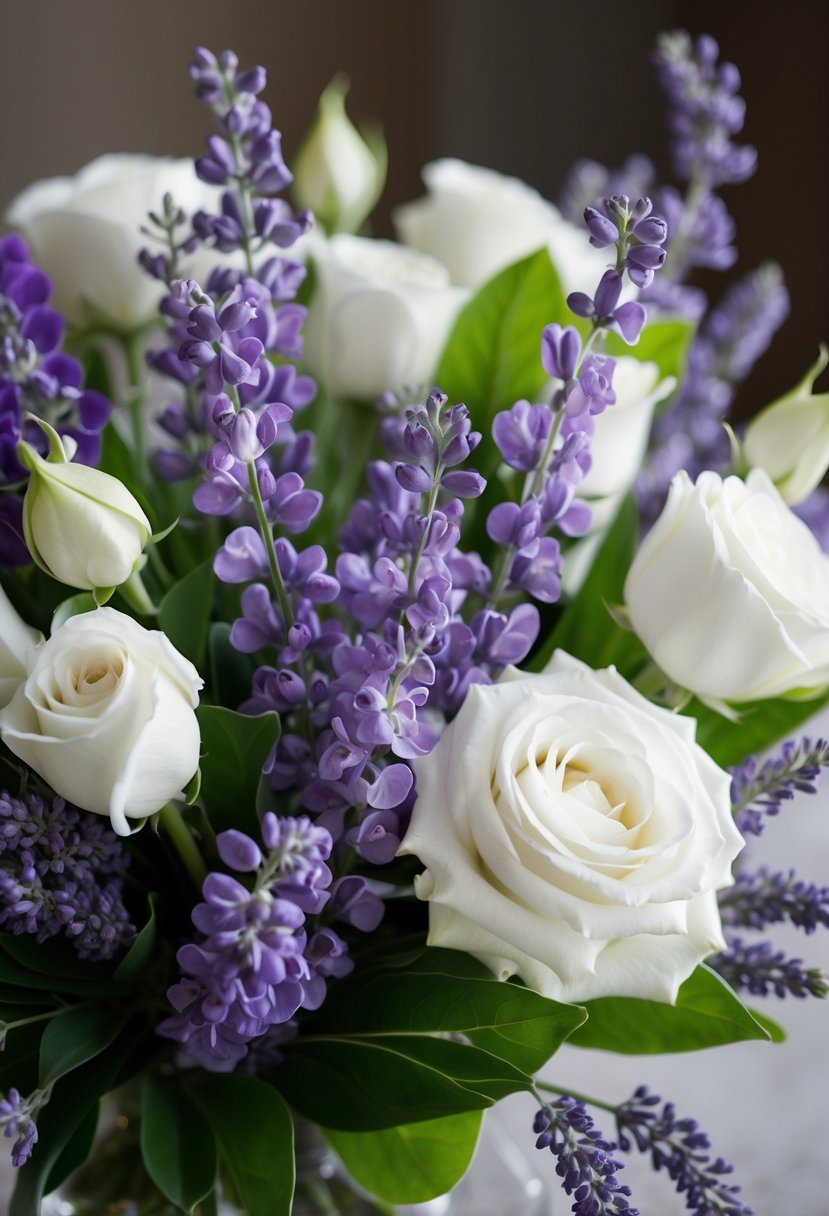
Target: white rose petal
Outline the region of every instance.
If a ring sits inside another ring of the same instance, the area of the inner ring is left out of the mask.
[[[393,218],[400,240],[413,248],[437,258],[448,268],[453,284],[476,289],[501,270],[538,249],[547,248],[560,275],[565,292],[577,290],[592,292],[609,263],[606,252],[591,248],[586,230],[566,221],[556,207],[519,179],[504,176],[492,170],[453,159],[442,159],[426,166],[422,174],[428,193],[423,198],[397,208]]]
[[[430,387],[438,360],[457,313],[469,297],[467,292],[451,286],[444,266],[392,242],[377,241],[340,234],[325,242],[316,242],[311,251],[316,271],[316,286],[304,331],[304,352],[309,368],[338,395],[371,401],[384,391],[425,384]]]
[[[71,618],[44,643],[28,653],[26,677],[0,715],[0,735],[11,751],[34,769],[59,794],[87,811],[110,816],[115,832],[129,834],[129,819],[142,819],[158,810],[185,786],[198,767],[200,736],[195,711],[202,682],[193,665],[174,649],[163,633],[147,630],[127,616],[107,607]]]
[[[428,868],[415,882],[418,896],[430,902],[429,943],[473,952],[503,979],[515,973],[537,991],[559,1000],[578,1001],[614,994],[673,1001],[680,985],[704,956],[723,947],[715,890],[731,881],[730,866],[743,844],[731,818],[730,779],[694,742],[695,723],[648,703],[612,670],[595,672],[559,651],[543,674],[531,677],[511,668],[496,686],[475,685],[433,752],[416,763],[418,798],[401,852],[415,854]]]
[[[755,468],[745,481],[705,471],[694,485],[683,471],[674,477],[664,511],[643,542],[630,569],[625,587],[625,599],[632,625],[655,660],[673,681],[707,700],[737,702],[773,697],[796,690],[818,692],[829,684],[829,561],[809,529],[786,505],[765,472]]]
[[[0,710],[6,706],[17,688],[26,675],[26,657],[29,651],[42,641],[42,635],[23,621],[13,607],[0,584]]]

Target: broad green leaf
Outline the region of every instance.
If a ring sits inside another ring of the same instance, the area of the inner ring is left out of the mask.
[[[646,654],[636,635],[617,625],[607,607],[622,604],[624,583],[636,548],[638,523],[636,506],[629,496],[622,504],[615,520],[608,531],[588,574],[578,593],[568,606],[554,628],[527,665],[531,671],[542,671],[556,649],[561,649],[598,670],[614,663],[622,674],[628,676],[644,662]]]
[[[130,983],[153,961],[156,941],[156,907],[158,896],[154,891],[148,895],[148,919],[133,941],[129,949],[114,971],[113,978],[120,983]]]
[[[218,621],[209,626],[208,651],[211,695],[218,704],[233,707],[239,705],[250,695],[251,677],[255,666],[251,656],[240,653],[230,643],[231,626],[224,621]]]
[[[368,975],[362,972],[355,980],[342,983],[331,995],[314,1026],[315,1031],[339,1037],[345,1035],[439,1034],[464,1033],[478,1046],[530,1075],[543,1065],[585,1017],[579,1006],[560,1004],[523,987],[489,978],[476,978],[452,973],[457,952],[439,949],[425,949],[417,970],[387,971]]]
[[[5,1049],[0,1054],[0,1093],[5,1093],[9,1087],[14,1086],[21,1093],[30,1092],[37,1088],[41,1037],[47,1022],[43,1021],[11,1028],[8,1032]]]
[[[111,1044],[127,1019],[125,1013],[109,1006],[84,1003],[70,1007],[54,1016],[47,1024],[41,1040],[40,1053],[39,1086],[44,1088],[101,1053]]]
[[[279,736],[279,718],[274,712],[251,717],[217,706],[201,705],[197,711],[202,741],[201,771],[202,775],[201,797],[207,810],[211,825],[216,832],[231,828],[258,834],[258,820],[256,812],[257,791],[263,763]]]
[[[214,1189],[217,1171],[216,1147],[210,1123],[191,1097],[175,1082],[165,1081],[153,1075],[146,1075],[142,1083],[141,1098],[141,1153],[147,1172],[154,1183],[171,1202],[188,1213]]]
[[[474,426],[488,434],[490,421],[498,411],[509,408],[518,399],[536,400],[548,381],[540,361],[541,331],[554,320],[566,323],[567,310],[560,281],[546,249],[542,249],[507,268],[486,283],[459,314],[438,365],[434,380],[452,401],[464,401],[469,408]]]
[[[56,1189],[88,1159],[93,1145],[99,1117],[99,1104],[96,1100],[89,1108],[64,1146],[51,1169],[45,1188],[47,1194]]]
[[[216,577],[213,572],[212,563],[208,561],[197,566],[171,588],[162,599],[158,615],[159,626],[178,650],[194,663],[200,672],[204,672],[206,665],[206,651]]]
[[[644,362],[655,362],[659,367],[662,379],[670,375],[680,380],[684,373],[689,346],[695,332],[694,324],[686,319],[673,318],[664,320],[649,320],[640,337],[638,344],[629,347],[618,334],[607,332],[605,338],[605,352],[615,358],[630,356]]]
[[[474,1153],[482,1118],[480,1111],[363,1133],[325,1130],[325,1135],[352,1176],[370,1192],[392,1204],[413,1204],[426,1202],[449,1191],[465,1173]]]
[[[573,1033],[569,1041],[576,1046],[595,1048],[626,1054],[642,1054],[691,1051],[748,1039],[770,1039],[771,1035],[752,1015],[724,981],[705,965],[697,967],[681,987],[675,1005],[634,998],[603,998],[585,1003],[589,1019]]]
[[[524,1072],[483,1050],[461,1042],[427,1035],[386,1034],[373,1036],[319,1035],[306,1034],[287,1047],[275,1078],[282,1093],[299,1112],[314,1121],[337,1130],[369,1131],[486,1108],[509,1094],[530,1088],[530,1080]]]
[[[784,1027],[771,1018],[765,1013],[752,1008],[749,1011],[754,1020],[760,1024],[767,1032],[770,1038],[773,1043],[781,1043],[786,1041],[788,1036]]]
[[[295,1174],[293,1140],[293,1120],[287,1106],[275,1089],[257,1078],[238,1075],[217,1075],[206,1080],[193,1095],[204,1111],[213,1129],[220,1152],[246,1216],[291,1216]]]
[[[112,1047],[56,1083],[50,1102],[37,1114],[38,1142],[31,1158],[18,1172],[8,1216],[31,1216],[39,1211],[46,1185],[62,1156],[82,1126],[87,1127],[91,1109],[95,1108],[100,1098],[114,1087],[126,1059],[135,1044],[123,1035]]]
[[[116,994],[119,989],[110,976],[108,967],[104,964],[86,962],[79,959],[68,943],[61,941],[36,942],[33,936],[0,934],[0,982],[15,986],[71,994],[91,996],[95,995],[108,996]]]
[[[697,740],[719,765],[726,767],[739,763],[747,756],[761,754],[777,742],[793,735],[829,702],[829,694],[812,700],[774,699],[737,706],[738,722],[730,721],[714,710],[693,701],[683,711],[698,720]]]

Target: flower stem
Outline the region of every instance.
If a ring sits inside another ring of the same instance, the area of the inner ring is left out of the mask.
[[[618,1106],[608,1103],[585,1094],[566,1085],[558,1085],[536,1079],[534,1085],[536,1090],[540,1090],[560,1096],[569,1096],[582,1103],[608,1111],[615,1116],[618,1112]]]
[[[160,819],[196,887],[200,890],[207,873],[207,869],[191,833],[182,816],[179,804],[171,800],[159,812]]]

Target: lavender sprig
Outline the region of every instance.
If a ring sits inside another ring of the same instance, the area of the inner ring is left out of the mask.
[[[565,1095],[551,1103],[546,1103],[536,1112],[533,1128],[537,1136],[536,1148],[549,1150],[557,1158],[556,1173],[561,1179],[564,1192],[575,1199],[571,1209],[574,1216],[639,1216],[638,1210],[629,1204],[630,1188],[620,1183],[617,1174],[625,1165],[613,1157],[617,1144],[605,1139],[582,1103],[571,1096]]]
[[[802,960],[787,957],[783,951],[776,951],[772,943],[767,941],[749,943],[734,935],[730,940],[727,949],[708,960],[709,965],[736,991],[744,990],[755,996],[766,996],[772,993],[781,999],[789,995],[799,998],[810,996],[825,998],[829,993],[829,979],[820,969],[804,967]]]
[[[810,934],[820,926],[829,928],[829,887],[820,887],[797,878],[795,872],[772,872],[765,866],[753,873],[738,872],[733,886],[720,892],[718,898],[722,922],[725,926],[761,929],[770,924],[788,922]]]
[[[798,793],[814,794],[817,790],[817,782],[821,769],[829,766],[829,740],[819,739],[813,742],[808,736],[798,740],[790,740],[784,743],[779,754],[762,762],[751,756],[732,769],[731,795],[736,825],[743,834],[760,835],[764,829],[766,817],[777,815],[784,801],[789,801]]]
[[[10,1088],[4,1097],[0,1094],[0,1126],[5,1137],[15,1141],[12,1147],[12,1165],[18,1167],[24,1165],[29,1158],[38,1139],[38,1133],[35,1120],[37,1113],[48,1100],[51,1092],[51,1087],[47,1090],[37,1090],[27,1097],[22,1097],[17,1088]]]
[[[108,960],[125,947],[136,933],[123,902],[123,876],[130,861],[120,839],[112,832],[106,820],[66,804],[62,798],[55,797],[50,801],[34,792],[15,799],[4,791],[0,792],[0,926],[7,932],[32,935],[40,943],[61,933],[70,940],[81,959]]]
[[[634,1145],[643,1153],[649,1153],[655,1171],[666,1170],[679,1193],[686,1196],[686,1207],[697,1216],[753,1216],[753,1211],[739,1197],[740,1188],[724,1181],[734,1168],[721,1158],[711,1161],[709,1139],[694,1119],[676,1117],[674,1104],[666,1101],[660,1112],[656,1110],[662,1099],[641,1085],[632,1096],[615,1110],[620,1147],[629,1152]]]

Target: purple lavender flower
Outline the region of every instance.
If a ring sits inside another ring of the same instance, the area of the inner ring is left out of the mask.
[[[119,839],[102,817],[78,810],[56,796],[50,801],[33,792],[18,800],[3,790],[0,794],[0,859],[0,925],[6,932],[32,934],[39,943],[60,934],[68,938],[81,959],[107,960],[122,950],[136,934],[123,901],[124,874],[130,860]]]
[[[29,1098],[22,1098],[18,1090],[10,1087],[5,1097],[0,1096],[0,1123],[4,1136],[15,1141],[12,1147],[12,1166],[19,1167],[27,1162],[38,1139],[37,1128],[33,1118],[42,1103],[42,1095],[40,1090]]]
[[[829,887],[822,887],[798,879],[794,871],[772,872],[765,866],[752,873],[740,870],[735,877],[734,885],[720,892],[718,898],[722,922],[727,927],[761,929],[770,924],[788,922],[810,934],[820,926],[829,928]]]
[[[811,995],[822,999],[829,995],[829,978],[820,969],[804,967],[802,960],[787,957],[782,950],[776,950],[771,942],[765,941],[749,943],[736,935],[729,939],[727,949],[711,957],[707,962],[736,991],[744,990],[755,996],[766,996],[772,993],[782,1000],[787,994],[801,999]]]
[[[556,1170],[566,1194],[575,1198],[571,1210],[575,1216],[638,1216],[638,1210],[627,1202],[632,1190],[619,1182],[617,1174],[625,1165],[613,1157],[617,1144],[605,1139],[582,1103],[569,1096],[563,1096],[553,1102],[545,1105],[536,1113],[533,1128],[537,1136],[536,1148],[549,1149],[557,1161]]]
[[[739,1197],[739,1187],[724,1180],[734,1169],[721,1158],[711,1161],[709,1139],[694,1119],[676,1117],[674,1103],[666,1102],[660,1111],[655,1110],[663,1099],[640,1086],[632,1097],[617,1108],[616,1118],[620,1147],[627,1152],[635,1146],[640,1152],[649,1153],[654,1170],[665,1170],[676,1185],[677,1192],[685,1196],[686,1207],[698,1216],[753,1216],[753,1211]]]
[[[766,817],[777,815],[784,801],[789,801],[798,793],[817,793],[816,783],[822,769],[829,766],[829,741],[819,739],[813,742],[809,737],[798,740],[789,740],[783,744],[779,754],[761,763],[751,755],[732,770],[732,783],[731,794],[736,825],[743,834],[761,835]]]

